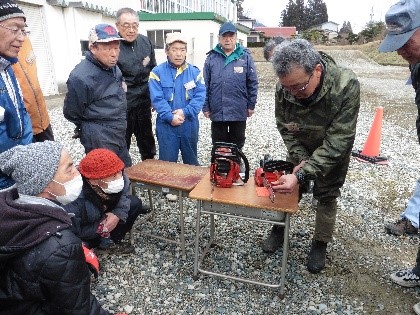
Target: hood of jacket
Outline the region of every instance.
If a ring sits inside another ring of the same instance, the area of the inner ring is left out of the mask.
[[[0,193],[0,262],[5,261],[22,253],[40,243],[51,236],[55,235],[60,236],[60,231],[71,227],[71,221],[70,217],[64,209],[50,201],[43,198],[24,196],[19,196],[16,188]]]

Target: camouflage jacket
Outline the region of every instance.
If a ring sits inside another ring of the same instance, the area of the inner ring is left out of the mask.
[[[356,131],[356,126],[360,103],[360,85],[353,71],[338,66],[333,59],[324,53],[321,53],[324,75],[322,85],[316,98],[307,105],[303,105],[288,92],[283,90],[280,84],[276,85],[275,104],[275,114],[277,127],[288,150],[288,158],[296,164],[306,159],[303,169],[308,179],[315,179],[320,176],[325,176],[347,155],[351,153]]]

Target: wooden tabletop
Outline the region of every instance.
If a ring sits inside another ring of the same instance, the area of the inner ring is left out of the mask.
[[[233,186],[230,188],[226,188],[214,187],[214,190],[212,194],[212,186],[209,173],[208,172],[189,194],[189,198],[206,201],[211,201],[219,203],[255,208],[280,211],[282,212],[295,213],[298,208],[298,189],[295,189],[291,194],[284,194],[276,193],[274,204],[270,200],[268,196],[261,197],[257,196],[256,188],[253,177],[250,177],[247,183],[243,186]]]
[[[125,172],[131,181],[135,182],[139,182],[186,191],[191,191],[202,178],[205,174],[209,174],[209,168],[205,167],[183,164],[152,159],[148,159],[144,161],[125,169]]]

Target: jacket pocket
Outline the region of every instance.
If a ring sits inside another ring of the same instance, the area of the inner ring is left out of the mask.
[[[161,84],[165,100],[170,101],[174,100],[173,99],[174,83],[173,81],[161,81]]]

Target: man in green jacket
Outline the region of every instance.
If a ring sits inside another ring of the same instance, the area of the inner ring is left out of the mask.
[[[288,152],[287,159],[294,163],[295,167],[292,174],[283,175],[278,181],[273,183],[273,189],[281,193],[289,193],[296,189],[302,189],[309,180],[314,180],[313,195],[318,201],[316,212],[315,229],[307,264],[308,270],[313,273],[319,273],[325,266],[327,243],[332,240],[337,210],[337,198],[345,181],[356,131],[356,126],[360,103],[360,86],[355,74],[350,70],[338,66],[332,58],[321,52],[317,52],[308,41],[301,39],[285,41],[276,47],[272,56],[273,67],[279,79],[276,89],[275,100],[275,114],[277,126]],[[283,244],[284,227],[273,226],[270,234],[263,244],[263,251],[274,252]]]

